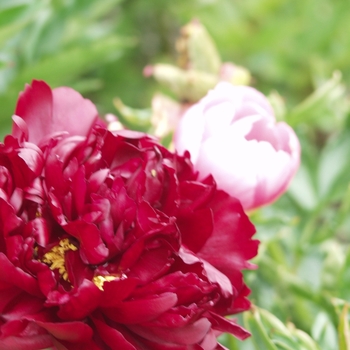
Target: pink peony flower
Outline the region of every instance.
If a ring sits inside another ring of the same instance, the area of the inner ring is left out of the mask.
[[[8,135],[0,147],[0,349],[35,350],[47,348],[75,350],[84,349],[158,350],[222,349],[215,338],[222,332],[228,332],[243,340],[250,334],[226,316],[249,309],[248,292],[241,270],[254,267],[247,261],[256,255],[258,242],[252,239],[255,230],[238,201],[223,191],[217,189],[212,176],[199,181],[187,154],[180,156],[167,150],[151,137],[144,134],[124,130],[111,133],[98,118],[95,107],[70,88],[51,89],[43,82],[35,81],[19,96],[12,135]]]
[[[200,101],[186,112],[180,122],[174,139],[176,149],[182,154],[188,149],[195,169],[199,172],[201,180],[212,174],[219,188],[239,199],[246,210],[253,209],[272,202],[285,192],[289,183],[298,168],[300,160],[300,145],[297,137],[291,127],[283,122],[276,123],[272,108],[265,96],[253,88],[245,86],[234,86],[226,82],[221,82]]]

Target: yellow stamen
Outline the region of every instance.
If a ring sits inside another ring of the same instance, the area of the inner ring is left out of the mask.
[[[109,282],[114,280],[118,278],[118,276],[110,275],[103,276],[99,275],[94,277],[93,278],[92,280],[94,284],[102,291],[104,290],[103,287],[103,286],[105,282]]]
[[[74,244],[70,243],[68,238],[64,238],[66,239],[61,240],[58,245],[54,246],[50,251],[43,255],[41,261],[48,265],[52,271],[53,270],[58,269],[59,273],[65,281],[69,281],[68,276],[65,265],[65,252],[70,250],[75,251],[78,249]]]
[[[104,291],[103,286],[105,282],[110,282],[116,280],[123,280],[127,278],[127,275],[126,275],[122,273],[121,274],[107,275],[104,276],[100,275],[93,277],[92,282],[102,291]]]

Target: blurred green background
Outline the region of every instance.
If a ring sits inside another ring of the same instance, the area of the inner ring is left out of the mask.
[[[231,61],[249,69],[253,78],[252,84],[271,98],[279,118],[285,120],[295,128],[302,145],[302,165],[287,194],[272,205],[251,214],[251,218],[258,230],[257,237],[262,241],[257,262],[259,270],[246,272],[246,278],[252,290],[251,300],[258,308],[240,317],[240,321],[253,333],[253,337],[244,344],[224,335],[222,342],[231,349],[286,350],[350,350],[350,337],[347,311],[350,294],[350,106],[349,98],[350,76],[350,2],[346,0],[149,0],[145,1],[137,0],[0,0],[0,132],[2,137],[11,130],[11,118],[19,92],[33,79],[43,79],[53,87],[65,85],[75,88],[95,103],[102,115],[109,112],[116,113],[112,98],[119,97],[128,105],[139,108],[149,108],[153,93],[163,89],[151,78],[145,78],[141,72],[146,65],[161,62],[174,64],[176,60],[175,41],[181,27],[194,18],[199,19],[213,38],[223,61]]]
[[[350,83],[349,47],[350,17],[350,6],[348,0],[297,0],[293,1],[273,0],[147,0],[106,0],[102,1],[86,0],[0,0],[0,125],[2,130],[8,130],[18,93],[33,79],[44,79],[53,87],[64,85],[72,86],[94,101],[102,113],[114,111],[112,98],[119,95],[126,104],[138,107],[147,107],[150,103],[150,98],[157,87],[153,80],[142,77],[142,70],[145,65],[157,62],[175,62],[174,44],[180,28],[193,18],[198,18],[206,27],[216,43],[224,61],[232,61],[249,69],[254,77],[253,84],[265,93],[277,89],[289,106],[295,105],[308,95],[322,81],[329,78],[334,70],[338,69],[343,73],[344,81]]]

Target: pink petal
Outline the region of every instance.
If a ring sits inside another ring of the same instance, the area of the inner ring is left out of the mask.
[[[205,97],[186,112],[180,121],[174,140],[177,150],[181,153],[189,151],[195,168],[199,173],[199,178],[203,179],[210,175],[214,177],[218,187],[240,200],[247,211],[272,202],[285,192],[290,181],[298,168],[300,159],[300,144],[293,130],[284,122],[276,123],[271,105],[265,96],[253,88],[244,86],[235,86],[226,82],[221,82]]]

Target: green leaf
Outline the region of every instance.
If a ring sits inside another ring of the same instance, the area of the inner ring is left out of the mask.
[[[0,11],[14,7],[17,7],[22,5],[26,5],[31,3],[31,0],[2,0],[0,3]]]
[[[330,102],[334,99],[334,92],[340,85],[341,80],[342,76],[339,71],[334,71],[332,78],[327,81],[323,84],[301,103],[292,110],[287,116],[287,121],[292,127],[300,123],[308,123],[312,122],[314,118],[317,118],[319,112],[321,112],[327,105]]]
[[[12,122],[8,116],[12,114],[18,94],[24,87],[26,83],[30,83],[34,79],[41,79],[46,81],[51,87],[55,87],[64,85],[68,85],[80,78],[80,76],[108,61],[114,60],[121,55],[121,50],[130,44],[116,36],[112,36],[102,40],[93,42],[87,46],[79,46],[60,52],[56,55],[47,56],[34,64],[26,66],[19,73],[16,78],[9,87],[5,95],[0,96],[0,103],[2,106],[1,115],[7,118],[6,123]]]
[[[314,188],[314,182],[311,174],[306,166],[302,163],[298,171],[289,187],[288,191],[288,195],[292,197],[294,201],[296,201],[300,207],[307,211],[311,210],[316,207],[318,201],[318,197],[316,192]]]
[[[339,323],[338,332],[339,346],[339,350],[350,350],[350,333],[349,329],[348,310],[349,306],[350,305],[346,304],[345,305],[340,316]]]
[[[305,350],[321,350],[314,340],[310,337],[310,335],[303,331],[299,329],[294,329],[292,332],[293,336],[296,338],[297,342],[299,345],[300,349]]]
[[[329,141],[324,149],[323,149],[319,159],[318,174],[318,193],[323,197],[332,195],[335,191],[335,187],[340,185],[342,188],[346,187],[349,181],[348,172],[350,164],[350,136],[348,132],[344,132],[343,134],[334,138]],[[346,175],[343,181],[342,175],[345,171]]]
[[[333,323],[325,312],[319,312],[316,317],[313,326],[312,324],[311,334],[313,338],[321,348],[323,350],[333,350],[337,348],[338,342],[337,337],[337,333],[335,327]]]
[[[346,257],[343,265],[339,273],[336,277],[338,281],[337,285],[338,287],[338,291],[340,295],[340,297],[346,299],[347,301],[350,297],[350,249],[348,248],[345,253],[345,257]]]
[[[115,36],[113,36],[103,40],[91,43],[88,47],[78,46],[78,47],[63,51],[56,55],[44,58],[37,63],[26,67],[24,69],[16,80],[14,84],[17,87],[22,87],[24,83],[29,82],[33,79],[45,79],[54,86],[59,86],[75,79],[83,73],[109,59],[114,59],[120,55],[121,53],[120,49],[127,46],[126,42]]]
[[[283,324],[278,318],[266,310],[259,309],[262,320],[264,324],[269,330],[269,334],[275,345],[282,349],[294,350],[298,349],[303,350],[317,350],[318,346],[317,345],[308,334],[298,329],[292,324],[288,322],[288,327]]]
[[[119,112],[118,116],[121,122],[127,126],[135,129],[141,131],[147,131],[151,127],[151,123],[152,109],[135,109],[125,105],[119,98],[114,98],[113,102],[116,108]]]
[[[276,340],[275,339],[274,343],[278,349],[279,350],[296,350],[295,344],[293,343],[292,345],[288,345],[285,343],[285,339],[284,341]]]
[[[243,318],[244,316],[244,322],[245,326],[252,334],[252,339],[256,349],[259,350],[278,350],[277,348],[271,340],[268,335],[263,324],[262,324],[259,312],[258,312],[257,308],[253,307],[250,312],[245,312]]]
[[[3,47],[8,40],[13,38],[16,34],[21,33],[21,30],[31,22],[32,18],[29,16],[25,16],[26,6],[19,6],[17,7],[9,8],[0,12],[0,46]]]

